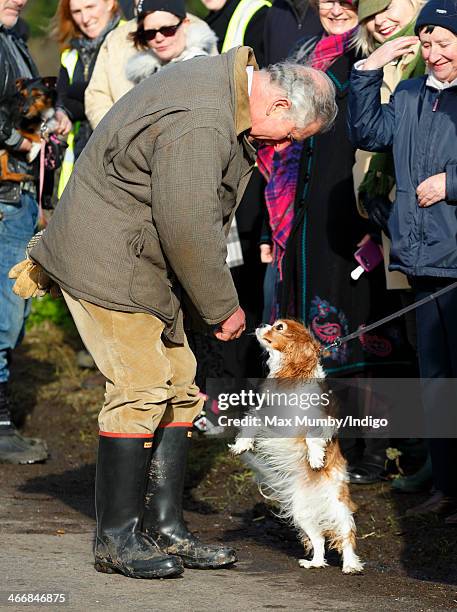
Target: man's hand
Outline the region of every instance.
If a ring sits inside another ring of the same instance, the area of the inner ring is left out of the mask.
[[[65,136],[69,133],[72,128],[72,123],[68,116],[62,109],[58,109],[55,114],[56,119],[58,123],[57,127],[54,133],[60,135]]]
[[[360,68],[360,70],[373,70],[381,68],[398,58],[410,53],[414,53],[415,51],[414,47],[419,42],[419,38],[415,36],[404,36],[393,40],[385,42],[368,57]]]
[[[60,291],[58,287],[46,273],[40,265],[27,258],[14,266],[9,272],[8,276],[12,279],[17,279],[13,287],[13,292],[24,299],[28,299],[34,297],[41,297],[50,292],[52,297],[59,297]]]
[[[445,199],[446,197],[446,173],[444,172],[432,176],[423,181],[417,188],[416,192],[418,199],[418,205],[421,207],[427,207]]]
[[[273,262],[273,249],[271,245],[267,244],[261,244],[260,247],[260,259],[262,263],[264,263],[269,264]]]
[[[239,306],[238,309],[229,317],[225,321],[221,322],[220,326],[214,334],[218,340],[225,341],[233,340],[240,337],[246,327],[245,322],[245,313]]]

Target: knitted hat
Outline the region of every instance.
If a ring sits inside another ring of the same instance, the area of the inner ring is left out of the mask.
[[[430,25],[439,26],[448,30],[457,35],[457,0],[429,0],[423,7],[418,16],[415,27],[415,34],[417,35],[422,27]]]
[[[140,1],[137,7],[137,12],[138,16],[155,11],[162,11],[171,13],[182,19],[186,18],[186,10],[184,0],[140,0]]]
[[[358,20],[360,24],[367,19],[386,9],[392,1],[390,0],[359,0],[358,5]]]

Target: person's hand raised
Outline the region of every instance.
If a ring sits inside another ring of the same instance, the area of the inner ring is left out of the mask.
[[[386,65],[398,58],[410,53],[416,52],[414,48],[420,39],[416,36],[403,36],[384,43],[370,55],[359,69],[362,70],[373,70],[382,68]]]

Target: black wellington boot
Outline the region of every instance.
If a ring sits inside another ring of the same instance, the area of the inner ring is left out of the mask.
[[[152,458],[147,489],[143,529],[155,540],[162,551],[171,554],[180,556],[185,567],[200,569],[220,568],[235,563],[237,559],[235,551],[231,548],[215,545],[205,545],[189,531],[183,517],[183,493],[188,451],[190,444],[191,429],[186,426],[171,426],[157,429],[155,433]]]
[[[95,545],[95,569],[100,572],[111,573],[118,572],[133,578],[158,578],[175,576],[183,573],[183,566],[180,558],[167,555],[160,551],[155,542],[141,531],[144,508],[144,498],[147,475],[151,454],[151,438],[127,437],[110,437],[101,435],[99,439],[96,479],[96,494],[95,499],[97,523],[97,531]]]

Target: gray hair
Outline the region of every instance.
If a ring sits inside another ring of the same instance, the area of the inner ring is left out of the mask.
[[[324,72],[305,66],[286,61],[271,65],[262,70],[269,75],[271,83],[284,91],[287,98],[291,103],[291,107],[287,112],[296,123],[297,128],[305,128],[310,122],[318,121],[322,126],[320,132],[329,131],[336,117],[338,111],[335,99],[335,88],[333,82]]]

